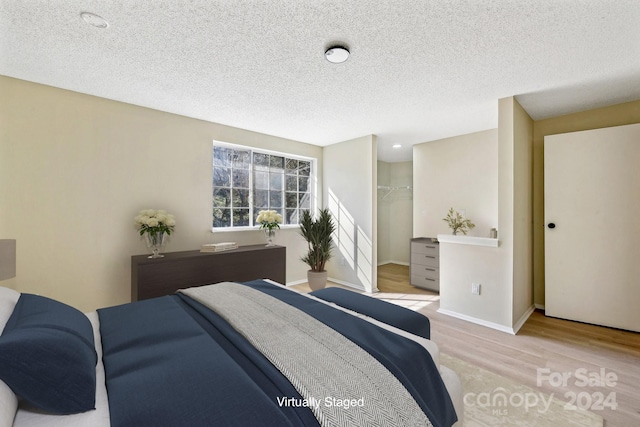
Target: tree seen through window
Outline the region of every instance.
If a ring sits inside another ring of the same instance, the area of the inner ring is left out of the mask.
[[[298,159],[286,156],[261,152],[245,148],[214,145],[213,162],[213,219],[212,224],[214,228],[239,227],[250,227],[255,225],[255,221],[260,210],[274,210],[282,215],[284,224],[298,224],[302,211],[311,209],[311,190],[312,164],[310,160]]]

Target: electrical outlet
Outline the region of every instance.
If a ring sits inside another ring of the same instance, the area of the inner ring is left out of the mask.
[[[472,285],[471,290],[472,294],[480,295],[481,289],[481,284],[479,283],[472,283]]]

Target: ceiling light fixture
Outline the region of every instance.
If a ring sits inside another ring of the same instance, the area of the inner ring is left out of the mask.
[[[349,58],[350,52],[346,47],[340,45],[336,45],[331,47],[325,51],[325,57],[329,62],[334,63],[341,63],[345,62]]]
[[[81,12],[81,14],[80,15],[85,22],[95,27],[103,29],[108,28],[109,24],[105,19],[95,14],[88,12]]]
[[[392,147],[392,148],[397,149],[402,147],[402,145],[400,144],[394,144]]]

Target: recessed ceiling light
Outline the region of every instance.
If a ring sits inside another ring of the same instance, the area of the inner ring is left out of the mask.
[[[342,63],[346,61],[349,57],[350,53],[348,49],[343,46],[338,45],[331,47],[325,51],[325,57],[329,62],[334,63]]]
[[[95,27],[104,29],[108,27],[109,23],[103,18],[95,14],[88,12],[82,12],[80,15],[85,22]]]
[[[394,144],[392,147],[392,148],[397,149],[402,147],[402,145],[400,144]]]

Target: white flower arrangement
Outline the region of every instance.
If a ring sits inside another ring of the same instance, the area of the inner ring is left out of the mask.
[[[279,224],[282,223],[282,215],[278,213],[274,210],[260,210],[256,219],[256,222],[260,224],[260,229],[269,229],[267,230],[280,229]]]
[[[162,233],[166,233],[168,236],[173,231],[176,223],[173,215],[169,214],[164,210],[147,209],[139,211],[139,214],[134,219],[138,231],[141,236],[147,233],[152,235],[156,235]]]

